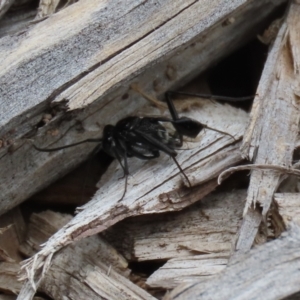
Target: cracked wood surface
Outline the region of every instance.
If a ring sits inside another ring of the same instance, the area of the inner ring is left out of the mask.
[[[201,299],[201,300],[212,299],[238,299],[242,300],[257,299],[271,300],[278,299],[282,299],[299,291],[300,275],[300,228],[295,224],[278,239],[257,247],[246,253],[240,254],[228,267],[212,280],[201,282],[180,285],[165,297],[166,300]]]
[[[225,253],[228,257],[232,247],[232,242],[237,231],[241,223],[243,209],[246,196],[246,190],[240,190],[227,193],[215,193],[207,196],[197,203],[181,212],[166,215],[158,215],[154,218],[133,219],[125,220],[116,225],[112,228],[105,232],[105,238],[121,252],[129,260],[134,261],[165,260],[182,257],[187,260],[196,254]],[[180,275],[176,278],[180,281]]]
[[[34,151],[31,145],[25,142],[25,138],[31,138],[41,147],[60,146],[92,137],[99,137],[104,124],[113,123],[144,107],[144,112],[148,110],[145,100],[128,88],[135,81],[146,92],[153,95],[160,96],[167,90],[185,82],[201,72],[251,38],[266,16],[270,14],[284,0],[247,1],[243,0],[227,1],[216,0],[194,1],[120,1],[117,6],[115,1],[82,0],[38,23],[31,26],[28,30],[13,36],[6,36],[0,40],[0,86],[5,88],[0,89],[1,106],[0,123],[0,140],[2,147],[0,151],[0,212],[3,213],[23,201],[31,195],[65,174],[85,159],[93,148],[88,144],[64,151],[60,151],[51,156]],[[225,23],[229,17],[233,22]]]
[[[130,271],[126,260],[110,245],[102,238],[98,236],[93,236],[65,248],[57,255],[53,259],[51,267],[39,286],[39,290],[54,299],[61,300],[68,298],[73,299],[150,299],[156,299],[129,280]],[[28,236],[20,249],[23,254],[28,255],[32,255],[40,248],[40,244],[44,242],[56,231],[70,220],[72,216],[49,211],[45,211],[37,214],[35,213],[31,215],[29,227]],[[20,284],[16,277],[19,267],[19,265],[16,271],[12,270],[11,275],[14,278],[13,283]],[[19,284],[16,291],[21,290]]]
[[[255,164],[266,164],[284,166],[291,166],[292,162],[294,149],[298,134],[299,112],[299,85],[300,79],[299,75],[300,57],[300,23],[297,21],[300,13],[300,4],[292,3],[289,11],[270,52],[261,78],[251,113],[251,121],[244,137],[242,149],[244,155],[250,157]],[[277,189],[281,179],[280,172],[269,170],[252,170],[250,184],[248,191],[247,201],[244,212],[244,221],[239,233],[236,245],[236,249],[241,251],[250,250],[261,222],[266,215],[273,200],[273,196]],[[262,213],[253,207],[262,207]]]
[[[161,288],[162,287],[168,290],[175,288],[179,285],[182,284],[201,282],[204,282],[208,280],[214,280],[214,276],[224,270],[228,262],[229,258],[229,253],[215,253],[211,254],[194,255],[189,257],[184,257],[174,258],[167,261],[160,269],[156,271],[147,279],[146,284],[153,288],[157,287]]]

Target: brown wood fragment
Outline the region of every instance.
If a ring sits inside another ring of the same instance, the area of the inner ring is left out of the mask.
[[[10,294],[17,294],[20,290],[22,286],[21,282],[17,280],[17,275],[20,271],[20,266],[19,262],[23,260],[23,258],[18,250],[20,245],[24,240],[26,236],[26,228],[24,219],[19,208],[14,208],[14,209],[5,214],[0,217],[0,226],[2,231],[0,234],[0,291]]]
[[[104,299],[116,299],[114,300],[123,299],[149,299],[153,300],[157,299],[153,297],[145,291],[124,277],[120,275],[113,270],[108,270],[110,271],[106,273],[99,268],[95,267],[93,271],[89,273],[85,280],[85,284],[86,284],[100,296]]]

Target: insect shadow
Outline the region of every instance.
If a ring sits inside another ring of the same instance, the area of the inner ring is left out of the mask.
[[[161,151],[165,153],[171,157],[177,166],[180,172],[185,178],[191,188],[191,184],[187,176],[176,159],[177,154],[176,149],[180,149],[183,143],[183,137],[196,138],[202,129],[206,128],[229,136],[234,139],[233,136],[225,132],[212,128],[193,119],[186,117],[179,117],[173,102],[171,96],[175,94],[186,96],[204,97],[217,100],[236,101],[251,100],[253,96],[239,98],[235,98],[201,94],[194,94],[182,92],[169,92],[165,94],[166,101],[171,118],[162,116],[154,117],[146,117],[130,116],[118,121],[116,125],[106,125],[103,130],[103,134],[102,138],[92,139],[87,139],[79,142],[56,148],[40,148],[33,144],[33,146],[37,151],[48,152],[57,151],[85,143],[91,142],[98,143],[93,152],[96,153],[102,149],[113,158],[117,159],[124,172],[125,186],[122,196],[118,201],[123,199],[127,190],[127,182],[129,173],[128,158],[133,157],[144,160],[151,160],[159,157]],[[164,123],[171,123],[174,128],[174,132],[170,132],[164,125]]]

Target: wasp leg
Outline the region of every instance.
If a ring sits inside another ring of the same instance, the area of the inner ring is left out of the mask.
[[[158,150],[162,151],[169,155],[173,159],[177,166],[179,170],[183,175],[187,181],[190,187],[191,187],[191,184],[187,176],[184,172],[180,165],[176,159],[175,157],[177,154],[177,152],[173,149],[170,148],[162,143],[158,141],[152,137],[146,134],[144,134],[138,130],[135,130],[135,132],[139,134],[144,138],[154,147]]]
[[[124,165],[123,166],[122,160],[119,154],[119,153],[116,152],[118,151],[114,151],[114,155],[117,159],[122,168],[124,173],[123,177],[118,178],[121,179],[125,178],[125,185],[124,190],[122,196],[117,202],[122,201],[127,191],[127,184],[129,172],[128,165],[127,157],[126,152],[123,157],[124,161]]]
[[[170,94],[184,96],[189,96],[194,97],[211,99],[220,101],[237,102],[252,100],[255,96],[255,95],[246,96],[242,97],[231,97],[216,95],[207,94],[195,93],[184,92],[176,91],[168,91],[167,94],[172,95]]]
[[[171,94],[188,95],[193,95],[188,93],[174,92],[167,92],[166,94],[166,98],[170,113],[174,121],[172,122],[174,126],[179,133],[179,134],[194,138],[196,137],[203,128],[205,128],[230,136],[233,140],[237,140],[232,135],[226,132],[210,127],[195,120],[185,117],[179,118],[176,109],[170,96]],[[234,98],[217,96],[212,95],[211,98],[217,98],[225,100],[230,101],[229,99],[236,99],[238,98]],[[239,98],[243,100],[241,101],[252,99],[250,98],[254,96],[250,96],[248,97]],[[195,94],[199,96],[205,94]]]
[[[87,139],[80,142],[75,143],[60,147],[52,148],[43,148],[37,147],[33,142],[32,144],[34,148],[38,151],[43,152],[51,152],[60,150],[71,147],[85,143],[90,142],[96,142],[100,143],[102,142],[102,138],[98,138],[100,139]]]

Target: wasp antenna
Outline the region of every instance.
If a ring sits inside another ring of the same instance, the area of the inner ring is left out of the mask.
[[[52,148],[42,148],[38,147],[34,144],[32,140],[29,140],[32,144],[34,148],[38,151],[43,152],[51,152],[61,150],[67,148],[68,148],[85,143],[92,142],[96,143],[100,143],[102,142],[102,138],[98,139],[87,139],[80,142],[75,143],[60,147]]]
[[[176,109],[170,95],[172,94],[172,92],[170,93],[171,92],[166,92],[166,99],[169,111],[171,115],[173,120],[175,121],[179,119],[179,117]]]
[[[241,97],[231,97],[216,95],[207,94],[195,93],[184,92],[172,91],[167,92],[170,94],[185,96],[190,96],[202,98],[206,98],[210,99],[227,101],[232,102],[237,102],[251,100],[257,95],[253,95]]]
[[[203,128],[206,128],[212,130],[216,132],[218,132],[222,134],[228,135],[229,136],[235,141],[236,141],[235,137],[232,135],[226,132],[213,128],[212,128],[208,126],[203,124]]]

